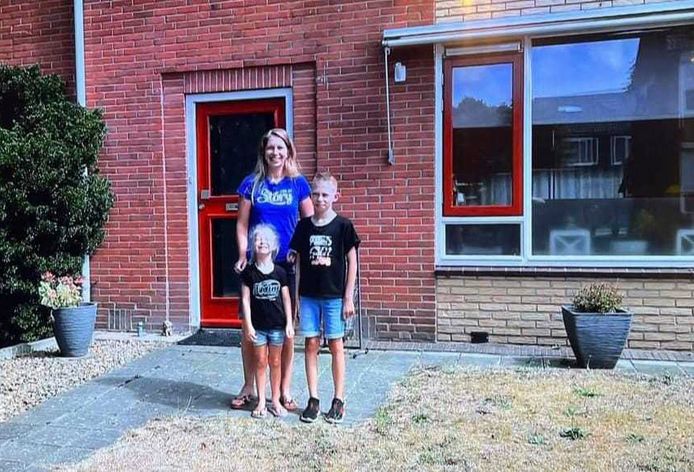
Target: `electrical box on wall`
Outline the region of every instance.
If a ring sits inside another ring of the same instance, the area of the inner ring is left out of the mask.
[[[397,84],[399,82],[404,82],[406,79],[406,66],[399,62],[395,62],[394,75],[394,80]]]

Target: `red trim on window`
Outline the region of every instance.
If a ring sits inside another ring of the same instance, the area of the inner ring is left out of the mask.
[[[443,216],[517,216],[522,215],[523,205],[523,65],[521,54],[500,54],[486,57],[475,57],[448,59],[444,62],[444,92],[443,149],[444,160],[443,165]],[[512,205],[454,206],[453,160],[452,103],[452,72],[454,67],[483,65],[511,63],[513,68],[512,79],[513,108],[512,125]]]

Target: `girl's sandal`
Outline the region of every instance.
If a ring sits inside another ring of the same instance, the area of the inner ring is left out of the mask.
[[[262,419],[266,417],[267,415],[267,411],[266,407],[261,409],[257,409],[252,411],[251,413],[251,417],[255,419]]]
[[[283,407],[288,411],[292,412],[297,410],[298,409],[298,405],[293,398],[288,399],[283,396],[280,397],[280,402]]]

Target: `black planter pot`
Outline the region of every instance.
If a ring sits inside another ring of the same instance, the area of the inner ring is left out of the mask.
[[[582,313],[573,311],[573,306],[562,306],[563,321],[571,346],[579,365],[584,368],[603,369],[610,369],[614,368],[625,346],[630,330],[632,319],[632,313],[622,310],[615,313],[602,314],[598,313]]]
[[[67,357],[81,357],[87,354],[92,342],[92,338],[94,330],[96,317],[97,307],[96,303],[83,303],[79,306],[53,310],[53,316],[54,320],[53,327],[55,337],[62,356]]]

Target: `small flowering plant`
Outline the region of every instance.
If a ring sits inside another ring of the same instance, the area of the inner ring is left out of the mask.
[[[54,310],[56,309],[79,306],[82,300],[82,287],[83,280],[81,276],[64,276],[58,277],[49,272],[43,274],[39,287],[40,303]]]

